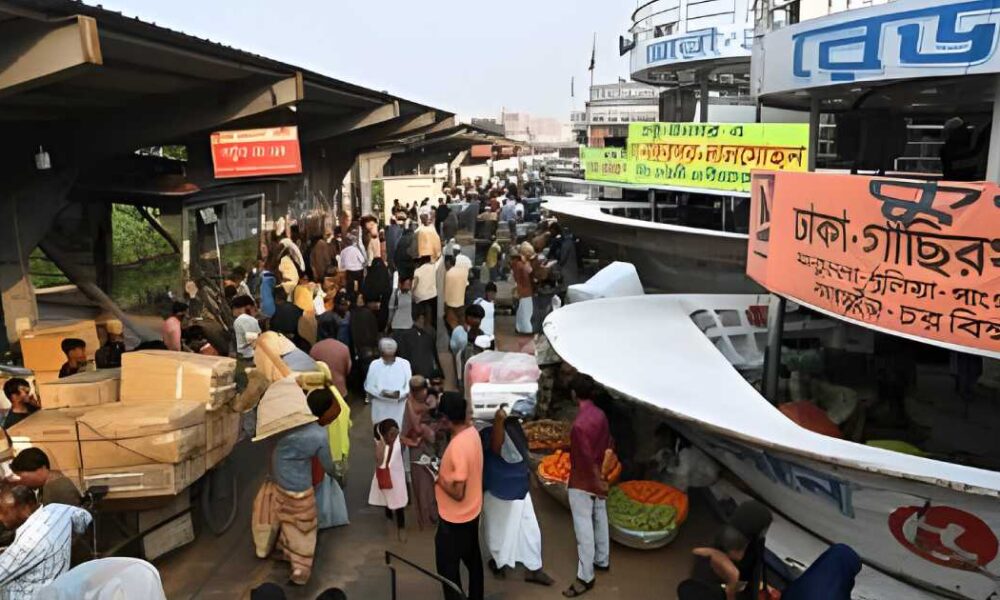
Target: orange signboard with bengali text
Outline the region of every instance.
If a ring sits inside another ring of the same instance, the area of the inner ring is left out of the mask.
[[[302,164],[296,126],[219,132],[211,134],[211,146],[215,178],[232,178],[297,174],[302,172]]]
[[[1000,187],[992,183],[931,182],[839,174],[754,171],[753,175],[747,274],[773,292],[866,325],[988,352],[1000,352]]]

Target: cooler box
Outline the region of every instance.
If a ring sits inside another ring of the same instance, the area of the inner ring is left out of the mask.
[[[471,389],[471,400],[473,408],[473,419],[488,420],[492,419],[500,406],[506,404],[508,414],[516,413],[522,416],[529,417],[534,415],[534,411],[537,401],[538,383],[515,383],[509,384],[475,383]]]
[[[230,403],[235,394],[235,380],[236,360],[228,357],[215,357],[189,353],[160,350],[148,350],[124,353],[122,359],[121,401],[127,403],[160,402],[170,400],[196,401],[204,404],[207,409],[215,409]]]
[[[121,377],[121,369],[104,369],[93,371],[87,371],[50,382],[38,384],[38,393],[44,409],[88,407],[115,402],[119,400]]]

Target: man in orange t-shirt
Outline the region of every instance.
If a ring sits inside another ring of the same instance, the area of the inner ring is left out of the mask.
[[[435,538],[436,565],[438,574],[461,587],[460,563],[464,563],[469,572],[469,585],[467,597],[471,600],[482,600],[484,592],[483,567],[479,541],[479,519],[483,502],[483,452],[479,434],[472,425],[470,406],[460,393],[446,391],[441,397],[438,410],[448,420],[452,437],[443,456],[435,488],[435,494],[438,506],[439,522]],[[457,600],[460,596],[448,586],[443,586],[446,600]]]

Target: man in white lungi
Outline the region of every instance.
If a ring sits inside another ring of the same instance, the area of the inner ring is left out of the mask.
[[[487,547],[491,556],[488,566],[497,578],[505,578],[505,569],[514,569],[517,563],[523,564],[526,570],[525,581],[546,586],[552,585],[553,581],[542,569],[541,534],[529,491],[529,470],[527,440],[518,417],[508,417],[502,406],[496,413],[493,424],[481,431],[484,459],[483,529]]]
[[[382,338],[379,342],[380,359],[372,362],[369,367],[364,387],[371,404],[372,423],[376,424],[388,418],[394,419],[397,424],[402,423],[405,410],[405,401],[409,392],[409,381],[412,375],[410,363],[406,359],[397,357],[397,342],[391,338]]]

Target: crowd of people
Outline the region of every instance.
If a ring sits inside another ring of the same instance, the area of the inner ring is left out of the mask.
[[[375,217],[341,215],[335,225],[307,219],[302,224],[277,222],[255,268],[232,267],[222,289],[232,319],[222,323],[192,317],[189,303],[175,301],[162,325],[161,338],[138,346],[237,358],[239,394],[268,387],[240,374],[252,373],[258,341],[280,334],[294,348],[281,357],[291,371],[322,370],[327,383],[305,395],[311,418],[272,437],[267,478],[254,499],[252,530],[257,556],[280,555],[290,564],[289,581],[300,586],[311,580],[319,530],[349,523],[344,489],[349,466],[352,395],[370,406],[373,464],[367,503],[382,509],[402,542],[407,540],[407,527],[435,528],[435,561],[445,598],[484,598],[484,566],[497,578],[507,578],[520,566],[527,582],[550,587],[555,580],[543,569],[542,536],[529,489],[531,471],[522,415],[501,406],[488,422],[473,423],[471,401],[462,393],[465,362],[478,353],[496,348],[498,283],[513,281],[515,333],[537,333],[546,314],[559,306],[560,291],[577,280],[576,241],[555,222],[524,228],[525,211],[515,186],[466,182],[444,192],[436,205],[429,200],[405,208],[397,202],[384,230]],[[0,542],[0,597],[25,597],[53,581],[88,553],[73,548],[73,540],[92,520],[71,480],[51,468],[44,451],[28,448],[10,462],[11,475],[0,484]],[[575,598],[595,588],[599,574],[610,569],[607,462],[617,449],[607,415],[598,402],[600,388],[587,374],[575,373],[569,387],[578,409],[572,425],[568,493],[578,557],[576,571],[561,595]],[[743,506],[710,546],[697,548],[695,571],[678,589],[679,598],[749,598],[746,589],[760,589],[764,535],[772,517],[761,504]],[[853,551],[837,546],[796,584],[803,599],[814,586],[845,586],[861,568]],[[13,377],[2,386],[10,405],[1,423],[6,430],[42,407],[27,381]],[[109,322],[106,343],[95,352],[98,368],[120,367],[125,347],[120,322]],[[61,378],[90,368],[85,341],[66,338]],[[252,598],[283,598],[281,587],[269,584],[254,590]],[[454,372],[457,391],[445,391],[446,371]],[[437,328],[443,328],[448,351],[439,351]],[[327,591],[323,597],[343,597],[342,592]],[[464,248],[455,241],[466,231]]]

